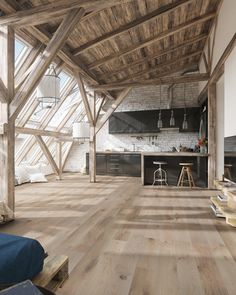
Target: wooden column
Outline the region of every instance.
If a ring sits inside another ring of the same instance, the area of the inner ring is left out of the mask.
[[[96,183],[96,139],[95,126],[91,126],[90,129],[90,134],[89,151],[89,168],[90,182],[94,183],[95,181]]]
[[[61,141],[57,141],[56,144],[56,160],[58,168],[59,173],[57,177],[58,180],[61,180],[62,178],[62,143]]]
[[[215,188],[214,187],[214,180],[216,177],[216,110],[216,82],[215,84],[214,82],[209,84],[208,89],[208,151],[209,155],[208,162],[208,187],[211,189]]]
[[[0,54],[1,58],[0,63],[0,78],[2,87],[4,87],[6,91],[6,95],[5,100],[0,102],[0,124],[7,124],[7,130],[4,134],[0,135],[0,200],[4,200],[9,207],[14,211],[15,200],[14,193],[15,192],[14,185],[14,158],[15,136],[15,124],[14,120],[10,119],[9,113],[9,109],[10,103],[14,96],[14,33],[13,29],[7,26],[0,26]]]
[[[90,122],[90,132],[89,151],[89,169],[90,181],[91,183],[95,183],[96,181],[96,134],[95,129],[96,125],[95,121],[96,115],[96,96],[94,93],[94,97],[91,100],[90,104],[90,108],[92,115],[92,122]]]

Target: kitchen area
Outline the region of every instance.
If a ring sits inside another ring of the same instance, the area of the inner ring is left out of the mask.
[[[169,187],[177,186],[182,167],[180,163],[192,163],[191,171],[195,186],[205,188],[207,187],[207,174],[208,164],[207,143],[202,144],[198,138],[207,138],[207,109],[205,104],[200,107],[190,102],[191,106],[187,105],[185,98],[181,107],[166,108],[166,107],[144,110],[135,110],[129,111],[130,107],[122,108],[113,113],[97,138],[96,169],[97,175],[127,176],[136,177],[140,177],[142,185],[153,185],[154,173],[159,167],[155,162],[165,162],[162,168],[166,172],[167,183]],[[89,153],[86,151],[86,172],[88,175],[89,169]],[[157,181],[154,185],[160,185]]]

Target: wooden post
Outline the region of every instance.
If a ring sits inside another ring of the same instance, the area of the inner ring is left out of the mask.
[[[214,187],[214,181],[216,177],[216,83],[213,82],[209,84],[208,89],[208,151],[209,155],[208,162],[208,188],[213,189]]]
[[[56,144],[56,160],[58,167],[59,175],[58,173],[57,179],[60,180],[62,179],[62,143],[61,141],[57,141]]]
[[[4,134],[0,135],[0,200],[4,200],[11,210],[14,212],[15,203],[15,199],[14,194],[15,194],[14,183],[14,158],[15,138],[15,134],[14,130],[15,126],[15,122],[9,118],[9,109],[10,103],[14,96],[14,33],[13,29],[7,26],[0,26],[0,56],[1,54],[0,77],[1,81],[6,90],[6,102],[0,102],[0,123],[3,123],[7,124],[7,130]]]
[[[96,97],[95,93],[92,101],[91,99],[90,108],[92,114],[93,120],[92,124],[91,122],[90,125],[90,133],[89,152],[89,169],[90,181],[91,183],[95,183],[96,181],[96,134],[95,130],[96,124],[95,126],[96,110]]]

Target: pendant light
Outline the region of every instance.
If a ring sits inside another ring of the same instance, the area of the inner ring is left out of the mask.
[[[174,112],[175,111],[171,110],[170,124],[171,127],[175,126],[175,123]]]
[[[187,115],[186,108],[185,93],[185,83],[184,86],[184,117],[182,125],[182,129],[185,130],[189,129],[188,128]]]
[[[73,125],[73,129],[72,136],[74,140],[77,140],[89,138],[89,123],[87,122],[74,122]]]
[[[37,99],[39,102],[42,109],[48,109],[53,107],[54,106],[59,102],[60,98],[60,79],[57,75],[55,69],[53,65],[50,65],[49,72],[48,74],[44,75],[39,84],[37,88]]]
[[[163,126],[163,124],[161,116],[161,97],[162,93],[161,89],[162,91],[161,86],[160,84],[160,104],[159,113],[157,125],[157,128],[162,128]]]

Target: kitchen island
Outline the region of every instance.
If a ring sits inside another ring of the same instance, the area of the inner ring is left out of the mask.
[[[181,168],[178,163],[185,162],[189,162],[193,163],[192,172],[193,172],[193,176],[196,186],[201,187],[208,187],[207,180],[208,154],[204,153],[184,152],[141,152],[141,176],[143,185],[151,185],[153,182],[153,175],[154,171],[158,168],[157,165],[153,165],[153,161],[163,161],[167,163],[167,164],[163,166],[163,169],[167,171],[168,180],[168,184],[172,186],[176,186],[177,184]]]

